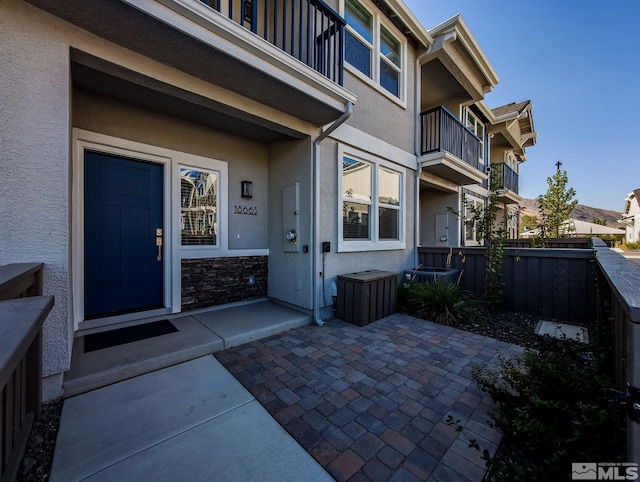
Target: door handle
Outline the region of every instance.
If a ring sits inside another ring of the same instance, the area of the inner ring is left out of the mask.
[[[157,259],[157,261],[162,261],[162,246],[163,242],[162,233],[162,229],[158,229],[157,228],[156,233]]]

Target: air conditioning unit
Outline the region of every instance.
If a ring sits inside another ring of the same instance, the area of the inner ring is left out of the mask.
[[[485,175],[486,174],[490,174],[491,170],[491,166],[490,165],[486,165],[484,168]]]

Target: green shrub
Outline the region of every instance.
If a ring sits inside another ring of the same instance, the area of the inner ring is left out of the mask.
[[[398,307],[400,312],[446,325],[451,325],[466,318],[472,310],[471,303],[463,294],[457,284],[437,280],[431,283],[411,283],[401,284],[398,289],[397,299]]]
[[[626,243],[624,246],[625,249],[630,250],[639,250],[640,248],[640,242],[629,242],[631,243]]]
[[[474,375],[480,387],[500,406],[493,415],[495,425],[503,432],[508,446],[515,447],[517,456],[492,460],[494,480],[524,481],[551,480],[570,480],[571,463],[582,461],[624,461],[624,417],[612,401],[606,397],[606,389],[614,385],[603,373],[601,357],[589,352],[590,347],[575,341],[543,337],[540,351],[526,351],[523,355],[509,359],[500,359],[497,369],[483,368],[474,370]]]

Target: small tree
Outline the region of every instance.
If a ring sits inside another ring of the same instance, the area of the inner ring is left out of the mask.
[[[535,229],[538,225],[538,217],[524,214],[520,218],[520,233],[524,233],[525,229],[530,230]]]
[[[510,216],[519,215],[519,213],[509,213],[505,208],[505,217],[502,221],[498,219],[499,208],[498,191],[501,183],[496,174],[497,170],[490,173],[488,198],[485,206],[479,208],[469,204],[465,203],[471,216],[466,219],[465,224],[475,224],[478,241],[483,240],[486,247],[485,291],[484,298],[490,305],[497,306],[502,302],[504,279],[504,270],[503,265],[505,246],[507,235],[506,225]]]
[[[566,171],[560,171],[561,162],[556,162],[557,170],[553,177],[547,177],[548,189],[546,194],[542,195],[537,198],[541,215],[541,221],[540,225],[542,238],[545,239],[550,236],[559,238],[561,228],[577,204],[579,200],[572,200],[576,193],[574,189],[566,187],[568,180]]]

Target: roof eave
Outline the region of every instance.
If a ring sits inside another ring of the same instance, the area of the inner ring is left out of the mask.
[[[493,68],[473,35],[461,15],[458,14],[427,31],[432,38],[441,35],[449,35],[454,34],[456,39],[460,41],[474,61],[486,80],[490,90],[498,84],[499,80],[498,76]]]
[[[418,40],[423,47],[427,48],[433,44],[433,38],[409,9],[402,0],[385,0],[385,2],[402,23],[408,28],[410,33]]]

